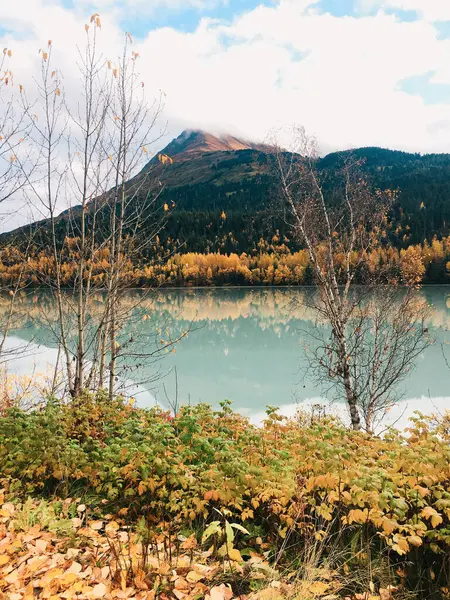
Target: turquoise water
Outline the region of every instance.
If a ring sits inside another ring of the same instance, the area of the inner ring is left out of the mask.
[[[174,290],[159,291],[144,300],[146,319],[137,318],[131,327],[141,347],[149,351],[155,343],[155,329],[168,340],[190,332],[175,345],[175,352],[169,352],[159,359],[143,359],[139,368],[127,367],[123,376],[128,392],[134,394],[141,405],[207,402],[216,405],[224,399],[232,400],[234,407],[255,421],[261,420],[267,405],[279,406],[282,414],[293,414],[298,406],[329,402],[323,390],[310,379],[304,357],[304,346],[309,343],[309,332],[316,327],[314,313],[303,305],[303,301],[311,289],[226,289]],[[388,417],[394,421],[399,418],[401,425],[416,408],[428,412],[450,408],[449,370],[444,357],[450,362],[450,333],[450,286],[427,287],[421,292],[433,306],[428,325],[437,341],[420,356],[414,370],[399,390],[402,394],[401,404]],[[50,368],[56,357],[56,344],[48,327],[53,303],[47,294],[36,292],[24,300],[25,314],[8,340],[9,347],[29,342],[26,355],[10,363],[9,368],[21,373],[40,372]],[[338,402],[328,407],[329,411],[345,414],[344,406]],[[133,302],[135,296],[143,292],[129,291],[129,301]]]

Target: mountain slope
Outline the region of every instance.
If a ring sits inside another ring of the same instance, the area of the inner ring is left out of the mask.
[[[152,171],[158,163],[159,154],[168,155],[174,161],[170,166],[157,174],[163,184],[169,188],[208,183],[223,185],[230,181],[238,181],[247,176],[261,175],[264,171],[261,165],[267,162],[267,147],[238,139],[234,137],[225,135],[218,137],[200,130],[187,130],[171,142],[145,166],[137,178]]]
[[[200,130],[185,130],[166,147],[163,152],[171,156],[205,153],[214,152],[250,149],[256,149],[256,144],[238,139],[230,135],[222,135],[216,136],[210,133]]]
[[[269,249],[273,238],[287,243],[292,251],[298,247],[285,225],[276,201],[276,178],[270,167],[270,159],[267,147],[226,135],[215,136],[208,132],[188,130],[184,132],[160,152],[171,157],[174,163],[163,166],[155,156],[130,183],[145,182],[144,196],[147,190],[162,190],[157,201],[173,207],[166,226],[159,236],[162,245],[174,250],[205,252],[213,251],[257,253],[261,247],[261,238]],[[430,239],[435,235],[448,235],[450,222],[450,154],[421,155],[378,148],[361,148],[349,151],[332,153],[318,161],[317,167],[326,177],[328,187],[335,185],[337,170],[344,159],[351,154],[362,161],[362,168],[368,173],[376,187],[401,190],[395,212],[396,227],[391,236],[391,242],[400,247]],[[39,243],[45,245],[48,229],[44,221],[40,226]],[[60,218],[63,232],[65,215]]]
[[[270,242],[276,231],[280,231],[279,239],[290,238],[290,232],[286,230],[283,220],[277,213],[275,176],[270,168],[267,148],[250,144],[249,148],[225,151],[211,151],[212,145],[207,144],[201,151],[191,152],[189,144],[184,148],[177,139],[163,151],[170,155],[171,148],[175,151],[174,162],[163,174],[164,191],[162,197],[165,201],[175,203],[176,208],[169,222],[168,235],[184,241],[187,250],[203,251],[209,250],[256,252],[261,237]],[[399,199],[394,211],[397,227],[392,234],[392,242],[399,247],[429,239],[434,235],[448,235],[450,223],[450,154],[423,155],[372,147],[332,153],[318,160],[317,168],[326,176],[327,186],[334,186],[336,173],[343,161],[351,155],[361,160],[362,168],[378,188],[399,190]],[[191,141],[196,137],[194,148],[199,149],[197,142],[202,138],[182,134],[181,139]],[[227,216],[225,224],[219,219],[223,210]],[[291,239],[289,245],[293,249],[296,245]]]

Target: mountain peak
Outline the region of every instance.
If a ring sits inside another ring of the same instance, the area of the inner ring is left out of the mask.
[[[256,145],[227,134],[221,134],[217,135],[201,130],[191,130],[189,129],[184,131],[167,146],[163,152],[171,156],[182,154],[196,154],[212,152],[241,150],[248,149],[256,149]]]

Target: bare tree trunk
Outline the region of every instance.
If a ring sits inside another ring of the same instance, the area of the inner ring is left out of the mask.
[[[355,430],[361,430],[361,423],[357,400],[355,395],[354,388],[352,381],[351,372],[347,355],[345,342],[342,342],[342,357],[341,359],[343,367],[343,377],[346,399],[350,416],[352,428]]]
[[[345,159],[337,185],[342,197],[325,197],[325,189],[319,181],[327,175],[319,172],[317,145],[300,128],[293,153],[276,148],[275,159],[286,207],[284,212],[294,233],[306,247],[319,293],[314,298],[312,307],[331,330],[313,336],[316,346],[309,356],[311,369],[320,384],[333,388],[346,401],[353,430],[360,430],[364,422],[367,431],[372,431],[375,419],[383,416],[395,396],[395,387],[410,371],[416,358],[429,343],[422,310],[416,306],[409,290],[403,301],[397,301],[395,294],[397,282],[389,273],[370,271],[369,254],[385,243],[382,233],[386,226],[388,215],[396,196],[391,190],[374,191],[362,172],[358,161]],[[417,284],[417,273],[413,273],[412,280],[404,282],[410,291]],[[364,278],[364,289],[353,284],[358,277]],[[376,301],[369,298],[369,294],[377,294]]]

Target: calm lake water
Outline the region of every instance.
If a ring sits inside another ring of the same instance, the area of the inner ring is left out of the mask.
[[[145,359],[139,369],[129,369],[126,376],[129,392],[135,395],[140,405],[162,404],[167,407],[168,399],[186,403],[206,402],[217,406],[224,399],[231,399],[235,408],[256,422],[262,419],[267,405],[279,406],[283,414],[292,415],[298,406],[327,402],[322,390],[309,379],[304,357],[304,347],[308,342],[308,331],[315,327],[314,314],[302,304],[302,300],[311,290],[297,289],[197,289],[159,291],[145,298],[145,319],[139,317],[132,326],[133,335],[139,336],[141,348],[151,349],[156,337],[175,338],[189,330],[189,334],[176,344],[176,353],[170,352],[159,360]],[[421,292],[433,306],[429,327],[437,341],[419,359],[415,369],[402,386],[403,398],[400,405],[389,414],[390,421],[400,418],[399,425],[405,424],[407,418],[416,408],[426,413],[450,408],[450,371],[445,362],[444,353],[450,363],[450,286],[427,287]],[[54,309],[51,298],[43,292],[33,292],[22,301],[22,316],[8,340],[8,348],[28,343],[25,355],[10,363],[9,370],[19,373],[44,372],[56,360],[56,344],[49,327]],[[345,414],[344,406],[334,402],[329,410]],[[133,302],[134,296],[143,292],[129,291],[129,301]]]

